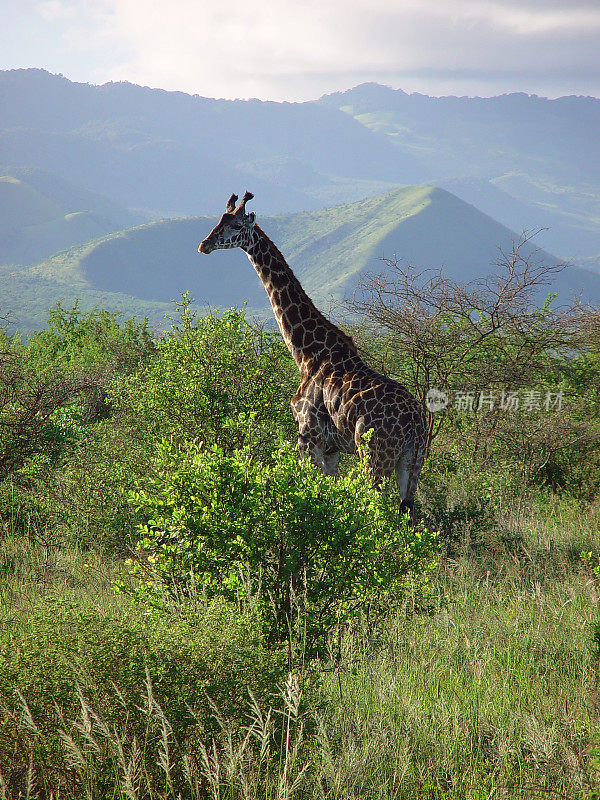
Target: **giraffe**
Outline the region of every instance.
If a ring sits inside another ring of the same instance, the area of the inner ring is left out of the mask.
[[[324,316],[311,301],[279,250],[255,222],[255,212],[246,213],[246,203],[254,197],[247,191],[236,208],[237,195],[233,194],[227,202],[225,212],[216,226],[200,244],[198,251],[206,255],[217,249],[241,248],[248,256],[266,290],[281,334],[301,374],[301,383],[290,404],[299,429],[298,446],[301,457],[309,456],[325,475],[336,475],[341,453],[355,452],[365,432],[372,429],[368,450],[369,468],[377,485],[395,472],[403,509],[414,519],[414,496],[425,453],[427,437],[426,415],[420,403],[404,386],[378,373],[362,360],[352,339]]]

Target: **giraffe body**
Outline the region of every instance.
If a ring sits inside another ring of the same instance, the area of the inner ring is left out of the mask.
[[[354,453],[365,431],[373,430],[369,444],[369,465],[375,481],[380,482],[395,472],[403,505],[412,515],[415,492],[426,449],[427,431],[426,417],[423,408],[405,387],[375,371],[362,360],[352,340],[331,322],[315,307],[277,248],[256,224],[254,213],[246,214],[245,203],[253,196],[247,192],[239,206],[235,207],[237,196],[231,195],[226,212],[217,225],[200,245],[199,252],[209,254],[212,250],[240,247],[246,252],[267,291],[280,331],[301,373],[302,381],[291,403],[299,431],[298,445],[301,456],[308,455],[325,474],[335,475],[341,453]]]

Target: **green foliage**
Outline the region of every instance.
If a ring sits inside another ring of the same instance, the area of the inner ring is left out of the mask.
[[[60,375],[51,378],[40,374],[16,339],[0,341],[0,481],[20,467],[29,458],[42,454],[54,464],[61,453],[64,441],[60,431],[53,419],[53,414],[65,404],[92,386],[93,382],[88,376],[79,375],[66,377]]]
[[[158,440],[166,436],[180,442],[199,435],[208,444],[215,442],[229,450],[250,440],[255,453],[263,452],[280,434],[290,435],[293,423],[288,401],[298,383],[295,368],[284,346],[273,333],[251,326],[242,311],[230,311],[222,317],[211,315],[195,320],[186,295],[170,333],[158,341],[152,338],[146,326],[130,320],[123,322],[105,312],[82,313],[77,306],[68,311],[59,306],[51,312],[48,328],[32,336],[25,344],[15,341],[11,351],[33,387],[47,386],[53,403],[47,415],[30,415],[28,450],[21,442],[9,451],[18,452],[17,473],[0,488],[12,525],[45,533],[51,528],[54,541],[67,534],[81,543],[98,543],[112,552],[123,552],[129,543],[135,520],[126,493],[148,473]],[[6,401],[3,414],[15,416],[15,406]],[[56,396],[56,387],[66,385],[74,391]],[[83,377],[84,383],[73,386],[73,375]],[[26,382],[19,372],[20,386]]]
[[[26,615],[4,609],[0,627],[0,774],[18,796],[30,759],[35,765],[38,783],[58,797],[74,779],[73,792],[85,797],[76,769],[84,764],[83,752],[92,757],[89,765],[94,784],[93,797],[114,796],[123,777],[117,744],[124,743],[127,756],[137,747],[150,783],[161,784],[161,753],[171,756],[172,780],[183,781],[183,765],[179,751],[189,749],[190,733],[216,731],[212,702],[217,704],[223,717],[234,725],[247,709],[249,688],[259,701],[271,695],[283,678],[282,658],[261,646],[260,627],[223,602],[216,602],[175,617],[146,611],[142,614],[129,607],[101,609],[71,596],[38,598],[28,607]]]
[[[143,473],[149,460],[145,443],[117,427],[111,418],[95,423],[84,421],[81,407],[60,408],[53,416],[54,424],[66,443],[57,461],[51,461],[46,453],[30,457],[17,473],[0,484],[0,503],[5,500],[5,519],[9,530],[47,537],[56,545],[68,540],[84,546],[98,547],[106,553],[123,554],[129,546],[136,521],[126,496],[135,475]]]
[[[130,372],[153,355],[154,342],[145,322],[120,321],[116,315],[98,309],[85,313],[76,305],[67,310],[60,305],[50,311],[48,327],[23,342],[17,337],[0,341],[0,476],[0,503],[3,509],[1,516],[13,531],[21,530],[57,542],[66,531],[76,531],[80,540],[103,540],[107,543],[123,540],[124,525],[131,524],[129,510],[119,487],[141,453],[134,442],[125,442],[109,419],[111,410],[106,398],[107,389],[116,376]]]
[[[79,393],[60,403],[44,420],[47,438],[0,487],[0,797],[126,798],[356,798],[425,797],[482,798],[529,793],[590,797],[600,784],[597,686],[600,639],[597,611],[598,512],[595,496],[598,465],[591,438],[565,440],[566,423],[594,425],[598,418],[597,346],[578,358],[563,353],[545,361],[541,385],[566,389],[562,413],[513,416],[512,428],[489,415],[456,414],[434,442],[420,479],[419,504],[424,525],[409,530],[394,495],[375,492],[359,464],[349,458],[338,481],[323,477],[280,440],[293,432],[288,400],[297,382],[296,369],[276,336],[251,326],[240,311],[195,320],[184,297],[180,319],[166,337],[157,343],[85,315],[61,310],[49,329],[25,344],[2,339],[2,353],[17,353],[30,378],[77,373],[104,375],[110,417],[90,416]],[[139,538],[133,576],[121,557],[132,534]],[[283,640],[289,640],[295,667],[284,682]],[[426,528],[439,531],[445,553],[431,572],[435,538]],[[482,348],[481,374],[498,366],[493,350]],[[443,598],[434,616],[410,613],[432,603],[433,592]]]
[[[375,798],[485,800],[491,796],[592,798],[600,785],[597,657],[589,648],[589,619],[597,613],[597,591],[580,565],[562,560],[576,527],[589,528],[589,520],[575,514],[563,517],[559,528],[553,529],[547,506],[540,517],[528,514],[525,524],[532,527],[521,551],[464,553],[444,562],[435,583],[451,601],[434,617],[387,617],[385,646],[378,648],[364,644],[364,633],[359,630],[342,642],[342,663],[353,666],[338,673],[323,671],[317,705],[323,718],[315,748],[316,771],[332,789],[330,797]],[[542,537],[551,539],[552,552],[538,540]]]
[[[227,715],[242,711],[246,703],[248,685],[259,694],[273,690],[281,674],[281,658],[262,649],[260,627],[224,602],[216,602],[175,617],[146,611],[141,615],[136,609],[100,610],[70,597],[48,596],[37,601],[27,610],[27,618],[16,628],[10,626],[10,612],[5,610],[0,641],[0,694],[6,703],[17,685],[26,697],[34,716],[43,723],[55,701],[66,712],[77,682],[87,687],[88,698],[107,714],[116,715],[119,701],[114,684],[129,703],[141,698],[146,670],[150,673],[157,698],[166,706],[179,736],[184,736],[186,723],[190,722],[190,711],[185,705],[197,702],[200,713],[206,713],[205,691]]]
[[[0,475],[9,473],[33,455],[42,455],[54,463],[70,438],[62,409],[71,404],[79,405],[84,418],[91,420],[108,414],[105,398],[106,386],[115,375],[133,370],[152,348],[152,340],[146,324],[130,320],[120,325],[116,315],[96,309],[84,315],[76,304],[68,311],[59,304],[50,311],[47,329],[34,334],[24,345],[17,336],[10,338],[0,333],[0,431],[2,435],[0,446]]]
[[[546,386],[552,382],[563,390],[565,399],[559,420],[566,431],[564,446],[552,451],[538,472],[537,482],[559,492],[567,492],[591,502],[600,489],[600,382],[600,339],[596,330],[596,336],[592,336],[585,351],[569,359],[555,359],[545,378]]]
[[[139,577],[138,596],[155,599],[164,589],[176,598],[195,592],[237,600],[260,593],[263,598],[270,642],[285,641],[299,618],[303,638],[309,649],[337,624],[346,624],[359,607],[376,609],[401,596],[408,578],[424,574],[432,567],[436,536],[422,526],[411,528],[394,495],[374,489],[365,467],[358,465],[336,481],[323,476],[308,460],[298,465],[296,449],[286,444],[268,460],[256,461],[249,446],[229,453],[216,446],[206,447],[195,441],[178,447],[165,441],[158,447],[153,478],[132,498],[146,523],[141,527],[140,556],[134,568]]]
[[[134,317],[120,321],[120,315],[103,309],[95,308],[85,313],[77,301],[69,310],[59,303],[48,312],[47,327],[32,334],[28,339],[26,345],[27,358],[38,374],[68,374],[76,370],[106,368],[114,375],[130,372],[146,360],[154,350],[154,340],[145,320],[137,321]]]
[[[215,443],[228,450],[250,442],[258,452],[283,432],[290,433],[293,425],[289,402],[298,380],[294,365],[279,336],[251,325],[247,320],[244,311],[232,309],[220,316],[212,314],[197,318],[191,310],[189,297],[185,295],[177,308],[180,318],[173,324],[171,333],[158,342],[155,356],[145,369],[116,381],[111,393],[111,400],[132,425],[155,441],[165,436],[180,442],[199,436],[207,446]]]

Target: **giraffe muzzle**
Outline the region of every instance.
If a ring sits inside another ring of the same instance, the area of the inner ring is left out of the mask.
[[[203,240],[200,244],[198,248],[198,252],[204,254],[209,254],[214,248],[209,244],[207,240]]]

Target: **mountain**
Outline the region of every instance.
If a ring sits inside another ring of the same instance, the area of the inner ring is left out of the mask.
[[[399,150],[421,164],[423,169],[430,171],[430,178],[447,178],[459,175],[477,175],[481,177],[512,172],[544,177],[557,183],[600,185],[600,163],[598,156],[600,121],[600,99],[572,96],[551,99],[520,93],[515,93],[492,97],[431,97],[416,93],[410,94],[375,84],[364,84],[347,91],[324,96],[319,103],[329,108],[342,110],[372,130],[386,135]]]
[[[133,213],[106,198],[75,186],[54,174],[33,168],[0,169],[0,264],[31,264],[51,255],[55,252],[140,222],[144,217]]]
[[[347,91],[324,96],[318,101],[326,107],[343,111],[372,131],[386,136],[411,163],[422,181],[445,187],[516,230],[527,228],[549,228],[539,237],[543,245],[565,258],[600,268],[600,102],[597,98],[572,96],[550,99],[519,93],[488,98],[472,97],[430,97],[416,93],[410,94],[375,84],[364,84]]]
[[[124,206],[166,215],[206,213],[221,205],[222,186],[252,186],[263,196],[265,209],[271,212],[321,207],[326,202],[354,199],[413,178],[409,164],[387,138],[369,131],[346,114],[316,103],[285,103],[219,100],[142,87],[127,83],[110,83],[100,86],[77,83],[41,70],[15,70],[0,72],[0,150],[3,162],[16,166],[34,166],[59,173],[64,178],[110,197]]]
[[[427,183],[449,189],[513,229],[548,227],[539,237],[540,245],[560,256],[600,269],[600,100],[588,97],[565,97],[554,100],[518,93],[489,98],[424,96],[369,83],[307,103],[280,103],[251,100],[219,100],[121,83],[96,86],[74,82],[39,69],[0,71],[0,159],[9,167],[42,169],[151,218],[212,213],[221,206],[224,188],[253,186],[264,213],[307,211],[376,195],[400,185]]]
[[[600,271],[600,194],[587,193],[583,203],[575,192],[570,192],[568,188],[554,187],[527,179],[520,175],[509,173],[494,179],[469,178],[442,180],[438,184],[513,230],[539,230],[544,246],[563,260],[568,261]],[[524,193],[527,199],[522,199]]]
[[[446,274],[466,282],[489,273],[499,256],[498,247],[509,252],[516,234],[445,190],[428,186],[413,186],[388,192],[366,200],[322,210],[274,216],[260,214],[260,197],[254,201],[259,211],[258,222],[279,247],[313,299],[325,311],[335,302],[352,293],[362,275],[390,271],[390,264],[382,259],[401,260],[418,270],[443,267]],[[216,223],[216,218],[206,216],[154,222],[119,232],[58,254],[36,266],[0,277],[0,287],[7,291],[10,283],[23,322],[26,312],[21,302],[37,288],[38,294],[50,291],[53,298],[81,298],[84,305],[103,299],[104,306],[122,309],[128,303],[156,321],[172,300],[187,290],[202,306],[225,307],[247,303],[251,309],[264,315],[269,306],[262,284],[240,250],[218,251],[208,257],[197,254],[198,244]],[[586,299],[600,301],[600,275],[572,267],[557,275],[553,284],[540,292],[540,300],[552,289],[565,299],[573,292],[582,293]],[[551,255],[540,250],[534,257],[538,262],[557,263]],[[524,247],[524,254],[533,253],[533,246]]]
[[[44,307],[63,297],[149,314],[155,321],[182,290],[188,289],[203,303],[225,306],[247,300],[254,309],[266,308],[264,292],[251,271],[240,269],[239,253],[217,254],[207,265],[196,255],[196,246],[231,190],[253,189],[263,222],[321,305],[352,291],[361,273],[382,268],[381,256],[398,256],[420,267],[441,266],[464,279],[483,274],[497,255],[497,245],[509,250],[513,230],[544,228],[535,242],[548,253],[600,272],[600,100],[575,96],[551,100],[517,93],[493,98],[427,97],[369,83],[307,103],[218,100],[121,83],[92,86],[36,69],[0,72],[0,238],[0,314],[6,307],[18,310],[23,325],[41,324]],[[558,290],[582,289],[588,299],[597,299],[597,276],[575,267],[558,278]]]

